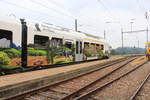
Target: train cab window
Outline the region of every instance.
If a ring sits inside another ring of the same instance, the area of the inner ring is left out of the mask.
[[[101,50],[104,50],[104,45],[101,45]]]
[[[82,42],[80,42],[80,54],[82,54]]]
[[[46,36],[35,35],[34,38],[34,44],[37,45],[46,46],[47,41],[48,43],[49,38],[50,37]]]
[[[78,45],[79,47],[79,43],[80,42],[76,41],[76,54],[78,54],[78,49],[79,51]]]
[[[0,48],[10,48],[11,47],[12,39],[12,32],[10,31],[4,30],[0,30]]]

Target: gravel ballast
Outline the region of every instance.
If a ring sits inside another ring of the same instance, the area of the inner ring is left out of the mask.
[[[150,71],[150,66],[149,68],[150,63],[148,63],[146,64],[135,71],[131,73],[117,81],[113,83],[107,87],[98,92],[97,93],[97,94],[92,96],[92,98],[95,98],[97,100],[129,100],[130,96],[135,92],[138,87],[142,82],[146,76]],[[115,75],[110,76],[110,77],[122,75],[121,74],[124,72],[133,68],[135,66],[129,65],[123,70],[122,71],[118,71],[118,73],[113,74]],[[140,99],[138,100],[142,100],[144,99]],[[105,81],[104,79],[103,81]]]

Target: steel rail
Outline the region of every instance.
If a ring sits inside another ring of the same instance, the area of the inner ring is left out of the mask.
[[[144,85],[147,81],[150,76],[150,73],[148,73],[148,75],[146,77],[137,89],[130,98],[130,100],[135,100],[136,97]]]
[[[122,75],[114,79],[109,82],[106,83],[101,86],[96,88],[96,89],[91,90],[93,91],[89,91],[89,92],[82,95],[75,99],[76,100],[87,100],[88,96],[89,97],[96,92],[103,89],[104,88],[109,85],[123,77],[127,75],[136,70],[148,62],[147,60],[146,62],[145,62],[141,64],[136,66],[136,67]]]

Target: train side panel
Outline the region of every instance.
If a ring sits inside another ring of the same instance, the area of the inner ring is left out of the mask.
[[[1,18],[0,19],[0,24],[1,22],[0,26],[1,34],[1,40],[3,38],[7,38],[5,39],[10,40],[13,44],[14,45],[18,46],[16,47],[21,46],[21,32],[22,28],[21,30],[21,24],[20,20],[14,19],[10,19],[6,17],[5,18],[3,17]],[[4,31],[9,31],[12,33],[6,32]],[[5,36],[4,34],[5,32]]]
[[[72,62],[77,61],[89,60],[87,58],[91,59],[95,59],[98,58],[99,52],[102,51],[107,56],[109,56],[110,50],[109,45],[104,42],[98,38],[94,36],[80,32],[75,32],[75,31],[62,28],[47,24],[43,23],[37,22],[26,21],[27,29],[27,52],[28,50],[27,58],[27,66],[41,66],[53,64],[59,64]],[[22,30],[22,26],[20,20],[15,18],[10,18],[4,17],[0,19],[0,49],[0,53],[5,55],[5,58],[2,58],[7,61],[1,65],[7,66],[14,67],[14,66],[19,67],[21,66],[21,54]]]

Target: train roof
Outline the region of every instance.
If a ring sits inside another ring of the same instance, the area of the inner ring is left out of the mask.
[[[18,19],[15,17],[8,16],[1,14],[0,15],[0,20],[1,22],[5,22],[15,24],[21,24],[20,21],[20,19]]]
[[[79,39],[85,39],[86,41],[90,41],[100,43],[105,43],[104,39],[98,36],[97,36],[87,33],[79,31],[77,32],[71,29],[69,29],[59,26],[53,25],[55,24],[43,23],[38,21],[24,20],[26,21],[29,28],[37,29],[37,27],[41,29],[42,30],[47,29],[47,31],[49,31],[57,33],[61,35],[62,34],[64,34],[69,37]],[[8,16],[0,14],[0,21],[7,22],[13,24],[20,24],[21,26],[20,20],[19,18],[13,17]]]

